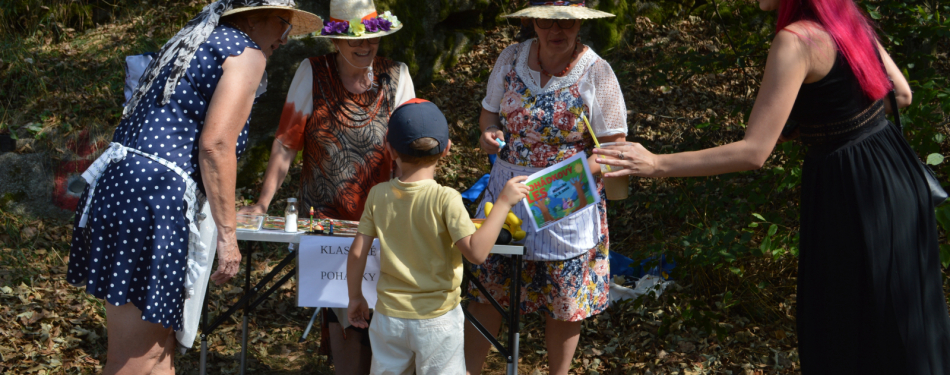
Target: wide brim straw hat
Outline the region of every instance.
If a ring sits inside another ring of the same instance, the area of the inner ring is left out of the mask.
[[[388,31],[384,30],[380,30],[376,32],[365,32],[361,35],[357,36],[350,33],[344,34],[327,34],[319,33],[315,36],[334,39],[367,39],[376,38],[392,34],[402,29],[403,25],[396,17],[386,12],[384,16],[377,13],[373,0],[331,0],[329,8],[329,22],[349,22],[355,19],[363,21],[375,18],[384,18],[390,21],[392,25]]]
[[[583,0],[570,0],[568,1],[530,1],[529,6],[514,13],[501,16],[504,18],[525,18],[548,19],[594,19],[614,17],[616,15],[609,13],[594,9],[588,8]]]
[[[247,6],[229,10],[223,13],[222,17],[249,11],[257,11],[271,9],[288,11],[292,12],[292,18],[287,21],[294,26],[289,35],[294,36],[310,34],[323,28],[323,22],[320,17],[312,13],[298,9],[292,6],[280,5],[273,5]],[[280,1],[270,1],[276,3]]]
[[[162,105],[168,104],[177,87],[176,82],[183,78],[187,69],[200,45],[205,42],[221,22],[221,17],[254,10],[277,9],[293,12],[292,20],[287,20],[294,26],[290,35],[302,35],[321,29],[323,22],[319,17],[311,13],[296,9],[296,2],[292,0],[218,0],[207,5],[177,33],[167,41],[142,74],[140,84],[123,110],[122,119],[128,118],[141,99],[145,98],[154,81],[159,81],[158,77],[166,66],[172,66],[171,72],[163,82],[164,88],[158,101]]]

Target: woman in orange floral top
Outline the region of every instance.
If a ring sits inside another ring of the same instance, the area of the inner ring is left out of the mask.
[[[414,87],[406,64],[377,56],[380,37],[399,31],[402,25],[388,12],[378,15],[371,0],[333,0],[330,5],[330,17],[321,33],[322,37],[331,38],[337,53],[309,58],[302,61],[292,81],[283,110],[258,202],[242,209],[241,213],[265,213],[298,151],[304,152],[299,196],[300,209],[306,212],[313,206],[315,217],[359,221],[366,196],[373,185],[393,178],[393,161],[383,146],[390,115],[400,104],[415,97]],[[324,309],[324,326],[328,331],[337,374],[360,374],[369,372],[370,352],[365,331],[349,326],[344,309]]]

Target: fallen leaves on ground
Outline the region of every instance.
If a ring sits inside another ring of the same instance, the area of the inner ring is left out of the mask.
[[[572,369],[573,374],[793,374],[799,372],[794,319],[796,260],[785,257],[777,259],[744,259],[735,264],[748,270],[743,278],[716,269],[677,268],[678,284],[659,297],[624,302],[584,322]],[[47,222],[0,213],[0,374],[99,374],[106,359],[107,334],[103,302],[66,283],[65,278],[71,225]],[[648,141],[660,151],[667,152],[685,139],[701,139],[711,145],[742,137],[744,114],[751,108],[759,67],[726,69],[722,73],[691,76],[677,82],[654,85],[648,73],[658,69],[657,51],[697,50],[709,54],[725,48],[715,24],[695,19],[660,26],[644,16],[635,18],[629,38],[608,57],[620,81],[627,107],[631,138]],[[478,117],[488,75],[499,53],[513,42],[514,28],[499,27],[458,56],[458,65],[437,74],[434,84],[417,88],[417,95],[437,103],[447,116],[454,145],[451,156],[439,164],[438,181],[461,191],[489,169],[486,157],[478,148]],[[304,342],[298,342],[314,310],[295,307],[296,282],[292,279],[249,316],[249,374],[332,373],[332,359],[318,355],[320,332],[315,328]],[[60,105],[49,123],[82,120],[77,108],[103,112],[95,121],[106,129],[119,109],[115,89],[121,86],[121,77],[111,84],[75,81],[86,86],[49,93],[48,98]],[[113,75],[120,71],[117,62],[87,52],[84,46],[66,41],[46,45],[33,56],[0,59],[0,70],[30,58],[30,66],[66,73],[105,68]],[[664,223],[657,223],[649,206],[642,206],[627,217],[611,218],[611,250],[630,255],[645,244],[663,240]],[[236,374],[239,363],[242,315],[239,311],[209,336],[209,373]],[[548,373],[543,317],[532,313],[522,318],[519,372],[526,374]],[[122,35],[146,35],[140,17],[123,24],[109,24],[86,33],[95,44],[119,54],[133,41]],[[210,289],[208,319],[213,319],[238,300],[244,291],[244,267],[231,283]],[[287,248],[273,245],[254,252],[251,280],[258,280],[281,260]],[[197,374],[198,349],[176,356],[177,373]],[[485,367],[488,374],[504,374],[505,362],[493,350]],[[670,183],[661,179],[653,186],[639,178],[640,187],[659,197],[668,192]],[[761,302],[756,306],[733,305],[724,291]],[[41,101],[23,108],[23,114],[35,117],[46,104]],[[715,129],[696,127],[714,119],[720,126]],[[291,181],[299,181],[299,164],[290,170]]]

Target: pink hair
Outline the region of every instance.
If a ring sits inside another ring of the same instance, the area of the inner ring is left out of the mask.
[[[778,14],[777,31],[783,30],[792,23],[801,20],[812,21],[822,26],[830,35],[852,69],[866,96],[874,100],[882,99],[893,87],[879,59],[877,52],[877,43],[878,37],[866,15],[857,6],[853,0],[782,0]]]

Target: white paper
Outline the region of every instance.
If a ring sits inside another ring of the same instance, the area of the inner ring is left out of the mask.
[[[347,308],[349,303],[346,277],[347,273],[346,268],[349,249],[353,241],[353,237],[317,236],[304,235],[300,239],[298,258],[298,295],[297,306],[302,307],[320,307]],[[369,253],[362,283],[363,294],[370,308],[374,308],[377,300],[377,285],[380,274],[380,247],[378,239],[375,239]]]

